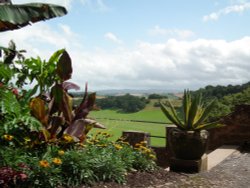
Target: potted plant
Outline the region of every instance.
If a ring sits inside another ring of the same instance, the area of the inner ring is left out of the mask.
[[[179,159],[190,160],[194,160],[201,159],[202,155],[206,152],[209,134],[207,130],[213,128],[221,127],[222,125],[218,122],[205,122],[214,106],[214,101],[213,101],[206,105],[202,99],[201,93],[192,97],[190,91],[185,90],[182,102],[182,106],[180,112],[177,112],[169,100],[165,104],[161,102],[161,108],[166,117],[177,127],[171,129],[168,133],[167,141],[169,148],[168,148],[175,158]]]

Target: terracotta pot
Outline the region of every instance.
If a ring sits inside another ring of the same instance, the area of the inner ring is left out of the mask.
[[[208,131],[204,130],[198,131],[183,131],[177,128],[172,128],[168,134],[168,145],[171,153],[172,153],[175,158],[179,159],[190,160],[194,160],[201,159],[202,155],[206,152],[208,143],[208,137],[209,135]]]

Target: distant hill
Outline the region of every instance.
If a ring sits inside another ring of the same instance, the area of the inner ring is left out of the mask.
[[[122,96],[128,94],[135,96],[142,97],[146,97],[151,94],[158,94],[167,96],[168,94],[179,93],[183,91],[179,90],[158,90],[152,89],[144,90],[126,89],[111,89],[109,90],[101,90],[95,91],[97,94],[97,96]],[[85,93],[83,91],[77,92],[69,92],[74,96],[81,96]]]
[[[179,90],[161,90],[151,89],[143,90],[127,89],[112,89],[110,90],[101,90],[97,91],[97,95],[102,95],[117,96],[122,95],[129,94],[137,96],[147,96],[151,94],[160,94],[162,95],[170,93],[176,93],[181,91]]]

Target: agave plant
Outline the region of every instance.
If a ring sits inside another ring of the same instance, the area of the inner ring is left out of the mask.
[[[206,130],[208,129],[220,127],[222,126],[218,121],[214,122],[206,122],[207,118],[208,118],[209,114],[214,107],[215,102],[213,101],[206,105],[202,99],[202,95],[200,94],[196,95],[192,99],[190,91],[186,90],[185,89],[182,104],[181,112],[180,117],[177,113],[170,101],[167,101],[166,104],[160,103],[161,104],[161,108],[166,117],[181,130],[192,131],[196,131],[204,129]]]

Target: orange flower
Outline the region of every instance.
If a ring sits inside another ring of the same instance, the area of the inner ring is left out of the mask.
[[[12,135],[8,135],[6,133],[3,137],[5,140],[10,141],[14,138]]]
[[[57,158],[54,158],[52,162],[57,165],[63,164],[62,163],[61,159]]]
[[[42,167],[46,168],[50,166],[48,161],[44,160],[40,160],[42,161],[39,161],[39,165]]]

